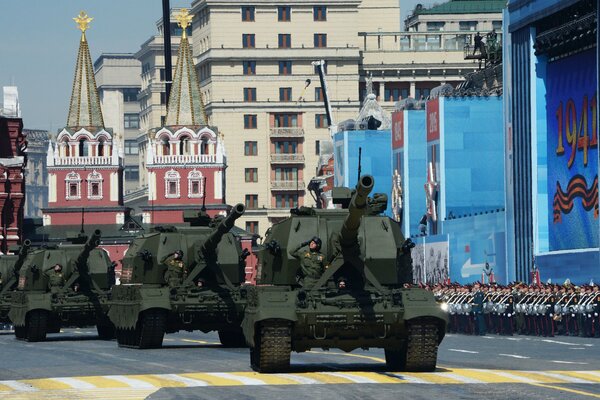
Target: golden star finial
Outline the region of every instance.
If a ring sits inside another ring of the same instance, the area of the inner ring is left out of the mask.
[[[80,11],[79,15],[72,19],[75,21],[79,28],[82,32],[83,34],[88,28],[89,24],[94,18],[88,16],[86,12],[84,11]]]
[[[189,14],[188,10],[186,8],[182,8],[177,16],[175,17],[178,22],[178,25],[183,29],[182,38],[186,38],[186,28],[191,25],[191,22],[193,18],[193,16]]]

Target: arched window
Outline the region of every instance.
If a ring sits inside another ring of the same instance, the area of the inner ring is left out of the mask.
[[[208,138],[204,137],[201,139],[200,150],[200,154],[204,155],[208,155],[209,153],[209,142]]]
[[[190,153],[190,137],[188,136],[184,136],[180,138],[180,149],[179,154],[182,155],[189,155]]]
[[[75,172],[71,172],[65,177],[66,197],[67,200],[77,200],[81,199],[81,178],[79,174]]]
[[[98,147],[98,154],[96,154],[100,157],[104,157],[105,149],[105,140],[104,138],[100,138],[99,140]]]
[[[173,169],[165,173],[165,198],[180,198],[180,173]]]
[[[188,173],[188,198],[202,198],[204,195],[203,175],[202,175],[201,171],[193,170]]]
[[[88,190],[88,199],[95,200],[99,200],[103,198],[102,183],[103,179],[101,174],[94,170],[92,173],[88,174],[87,180]]]
[[[70,157],[70,146],[68,138],[65,137],[62,141],[61,145],[63,149],[64,155],[66,157]]]
[[[79,141],[79,156],[83,157],[87,157],[89,155],[88,151],[89,151],[88,147],[88,143],[86,139],[82,138]]]
[[[160,144],[162,148],[162,155],[170,155],[170,145],[169,141],[166,137],[162,137],[164,138],[160,139]]]

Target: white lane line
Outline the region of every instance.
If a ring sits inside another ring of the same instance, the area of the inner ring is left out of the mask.
[[[565,361],[557,360],[553,360],[549,362],[560,364],[569,364],[584,365],[588,365],[588,363],[584,362],[579,362]]]
[[[530,357],[518,355],[510,354],[499,354],[500,356],[509,357],[520,359],[530,359]]]
[[[571,347],[568,349],[573,350],[584,350],[587,348],[581,347]]]
[[[31,392],[36,391],[38,390],[34,387],[28,384],[16,381],[17,380],[9,380],[7,381],[0,381],[0,384],[10,387],[15,390],[20,391]]]
[[[378,382],[372,379],[366,377],[358,376],[353,375],[349,373],[329,372],[322,372],[322,374],[338,377],[349,380],[352,382],[357,383],[378,383]]]
[[[248,377],[240,376],[234,374],[228,373],[207,373],[207,375],[209,375],[226,379],[231,380],[237,381],[243,384],[244,385],[266,385],[266,382],[263,381],[258,379]]]
[[[75,389],[80,389],[85,390],[90,389],[94,389],[98,388],[94,385],[90,383],[74,378],[51,378],[52,380],[66,384],[70,386]]]
[[[158,389],[150,383],[137,379],[121,375],[110,375],[108,376],[103,376],[106,378],[115,380],[126,384],[135,389]]]
[[[539,383],[539,381],[525,377],[514,374],[508,372],[500,371],[488,371],[489,373],[511,379],[525,383]]]
[[[465,353],[473,354],[477,354],[480,352],[467,350],[459,349],[448,349],[449,351]]]
[[[291,374],[285,374],[281,373],[283,374],[276,374],[273,376],[277,376],[282,378],[291,380],[301,384],[320,384],[321,382],[315,379],[303,376]]]
[[[593,347],[593,344],[580,344],[576,343],[559,341],[555,340],[547,339],[543,339],[541,340],[542,342],[551,343],[564,345],[575,346],[580,346]]]
[[[506,338],[506,340],[515,341],[520,341],[524,339],[522,338]]]
[[[579,373],[583,373],[595,376],[600,377],[600,372],[596,371],[576,371]]]
[[[464,383],[475,384],[479,384],[486,383],[486,382],[472,378],[464,376],[459,375],[457,374],[444,372],[444,373],[439,376],[447,377],[454,380]]]
[[[596,382],[590,380],[586,380],[569,376],[563,375],[557,373],[553,373],[544,371],[535,371],[536,374],[539,374],[557,379],[563,380],[572,383],[583,383],[587,384],[591,383],[595,383]]]
[[[162,375],[156,375],[159,377],[163,377],[169,380],[177,381],[178,382],[183,383],[188,387],[193,387],[208,386],[208,383],[204,381],[183,376],[175,374],[164,374]]]
[[[417,377],[400,374],[391,373],[390,375],[394,376],[404,381],[412,383],[425,384],[434,384],[434,382],[427,381],[423,379],[417,378]]]

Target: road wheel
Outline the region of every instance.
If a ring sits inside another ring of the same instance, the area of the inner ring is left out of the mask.
[[[114,325],[109,321],[103,321],[97,323],[97,330],[99,338],[99,339],[104,340],[111,340],[115,339],[116,335],[116,331]]]
[[[135,337],[134,339],[138,339],[139,334],[139,341],[135,347],[142,349],[157,348],[161,348],[166,329],[167,315],[166,311],[161,309],[150,309],[143,312],[136,328]]]
[[[254,370],[263,373],[286,372],[290,367],[291,345],[291,325],[288,321],[280,320],[268,320],[261,323],[258,328],[259,330],[255,342],[255,347],[251,351],[251,363]]]
[[[221,344],[225,347],[234,348],[240,348],[247,347],[245,337],[242,330],[238,328],[239,329],[233,330],[219,330],[218,333]]]
[[[44,310],[33,310],[27,313],[26,320],[25,331],[26,329],[25,339],[29,342],[35,342],[44,341],[46,338],[48,322],[48,312]]]
[[[385,354],[387,370],[397,372],[406,370],[406,361],[407,352],[406,345],[403,345],[398,348],[390,349],[385,349]]]
[[[408,322],[408,332],[406,358],[406,371],[415,372],[432,372],[436,369],[438,345],[438,325],[434,320],[428,319],[419,319]]]
[[[24,340],[26,337],[26,327],[24,326],[16,326],[15,324],[14,329],[14,331],[16,339],[20,340]]]

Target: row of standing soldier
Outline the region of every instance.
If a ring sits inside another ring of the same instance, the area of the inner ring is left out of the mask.
[[[556,334],[570,336],[600,337],[600,288],[596,285],[573,286],[569,283],[562,285],[536,285],[514,284],[506,286],[476,284],[470,285],[438,285],[432,288],[439,302],[446,303],[450,319],[449,332],[480,335],[491,333],[506,335],[518,334],[550,337]]]

